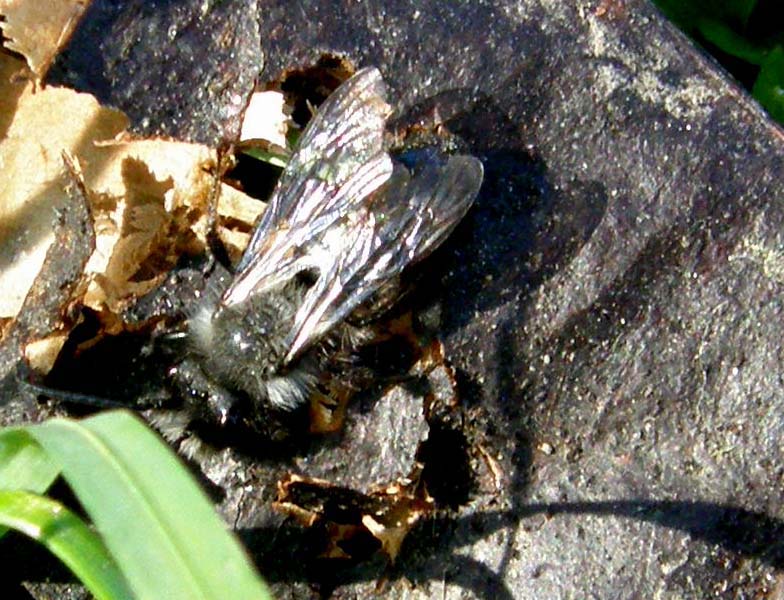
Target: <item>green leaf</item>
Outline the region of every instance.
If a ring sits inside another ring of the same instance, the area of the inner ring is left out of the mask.
[[[59,474],[59,467],[51,459],[40,445],[23,428],[7,428],[0,431],[0,489],[9,490],[25,490],[41,494],[47,490]],[[7,529],[0,525],[0,538],[6,533]]]
[[[700,20],[710,20],[724,23],[730,27],[736,27],[740,32],[744,29],[759,0],[654,0],[657,6],[673,21],[688,33],[692,33],[697,27]]]
[[[5,527],[14,529],[42,543],[76,575],[96,598],[111,600],[133,599],[132,593],[122,574],[98,535],[89,529],[86,524],[61,504],[43,496],[19,490],[0,490],[0,523]]]
[[[756,65],[760,65],[768,53],[768,48],[754,43],[736,32],[724,23],[713,19],[700,19],[697,25],[698,29],[705,39],[726,53]]]
[[[230,534],[205,495],[169,448],[128,411],[110,411],[80,422],[58,418],[26,429],[62,467],[62,474],[77,496],[123,572],[138,599],[179,599],[270,598],[237,540]]]
[[[249,147],[242,150],[243,153],[251,157],[261,161],[266,162],[276,167],[285,168],[288,161],[288,155],[277,153],[257,147]]]
[[[0,430],[0,489],[22,489],[38,493],[46,491],[56,478],[59,473],[59,467],[47,454],[34,438],[23,428],[14,427]]]
[[[712,0],[711,4],[716,12],[728,20],[736,20],[741,27],[745,28],[749,18],[757,5],[758,0]]]
[[[753,95],[765,108],[773,118],[780,123],[784,123],[784,47],[778,46],[770,51],[762,64],[760,71],[752,90]]]

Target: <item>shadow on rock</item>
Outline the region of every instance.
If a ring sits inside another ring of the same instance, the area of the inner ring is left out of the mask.
[[[306,582],[317,585],[323,595],[339,586],[362,581],[404,578],[414,583],[438,583],[457,585],[482,598],[513,598],[514,594],[504,582],[505,574],[502,568],[494,570],[484,563],[457,551],[503,530],[513,529],[524,520],[541,514],[555,519],[560,515],[592,515],[628,518],[687,533],[695,538],[746,558],[756,558],[777,569],[784,568],[784,522],[760,513],[726,505],[705,502],[636,500],[567,502],[530,504],[514,510],[477,514],[465,517],[431,519],[416,527],[407,538],[397,564],[390,568],[381,558],[355,565],[317,559],[313,554],[312,532],[283,521],[277,530],[261,529],[246,530],[240,533],[255,556],[266,557],[257,565],[269,582]],[[259,547],[259,540],[268,540],[263,551]]]

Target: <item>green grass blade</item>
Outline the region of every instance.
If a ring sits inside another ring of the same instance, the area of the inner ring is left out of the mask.
[[[59,474],[59,467],[47,454],[43,448],[22,428],[7,428],[0,431],[0,489],[7,490],[25,490],[41,494],[47,490]],[[0,524],[0,538],[6,533],[7,528]]]
[[[19,490],[0,490],[0,523],[5,527],[14,529],[34,539],[44,545],[73,572],[96,598],[111,600],[134,599],[131,591],[117,566],[98,535],[89,529],[85,523],[61,504],[43,496]]]
[[[166,599],[270,598],[238,542],[228,531],[201,490],[170,449],[137,418],[127,411],[112,411],[81,421],[58,419],[29,427],[28,432],[62,465],[62,474],[85,508],[138,598]]]
[[[257,147],[249,147],[242,150],[243,153],[253,158],[280,168],[285,168],[289,157],[283,154],[277,153]]]
[[[0,489],[22,489],[38,493],[42,493],[46,491],[56,478],[59,473],[59,467],[31,435],[23,428],[14,427],[0,430]]]

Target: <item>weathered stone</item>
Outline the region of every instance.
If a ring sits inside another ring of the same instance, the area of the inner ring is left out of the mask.
[[[392,102],[404,113],[438,114],[485,164],[485,183],[476,205],[440,257],[445,268],[443,337],[448,360],[457,368],[469,439],[481,445],[498,470],[501,491],[480,486],[468,505],[425,523],[410,535],[391,573],[380,563],[321,570],[299,559],[308,548],[308,536],[269,511],[275,477],[287,469],[286,460],[243,467],[257,480],[251,494],[229,489],[223,505],[281,598],[315,597],[334,588],[334,598],[369,597],[384,574],[386,595],[397,598],[763,597],[782,585],[777,571],[782,565],[782,344],[784,136],[755,103],[643,0],[564,3],[556,0],[483,3],[283,2],[161,3],[156,10],[96,0],[60,67],[61,77],[129,112],[138,130],[209,141],[226,137],[236,97],[245,98],[263,50],[266,64],[262,79],[275,79],[288,68],[312,65],[325,53],[343,56],[358,65],[378,64],[390,85]]]

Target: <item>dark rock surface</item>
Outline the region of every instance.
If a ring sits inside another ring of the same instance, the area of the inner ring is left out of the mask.
[[[90,92],[103,102],[121,108],[133,121],[135,131],[144,135],[163,135],[215,145],[238,134],[241,115],[262,64],[257,0],[188,2],[174,0],[144,1],[94,1],[86,12],[67,49],[58,58],[48,77],[50,82]]]
[[[202,465],[207,477],[223,489],[221,507],[247,543],[279,597],[367,597],[375,590],[394,598],[757,598],[784,596],[780,570],[784,561],[782,489],[784,240],[783,235],[784,134],[760,109],[644,1],[603,0],[567,3],[554,0],[486,3],[280,2],[271,1],[118,3],[95,1],[52,79],[69,83],[129,112],[137,130],[208,142],[229,138],[264,54],[263,80],[278,78],[285,69],[313,65],[324,53],[343,56],[357,65],[378,64],[389,84],[391,100],[403,113],[439,116],[485,164],[486,178],[479,200],[444,252],[443,335],[447,358],[457,371],[468,439],[485,453],[474,454],[475,486],[460,506],[426,521],[410,535],[394,568],[377,561],[343,569],[304,562],[310,538],[269,509],[276,477],[292,468],[357,484],[350,462],[340,465],[335,456],[363,457],[359,438],[283,460],[253,461],[224,452]],[[403,417],[378,415],[374,444],[383,443],[384,424]],[[417,428],[402,444],[409,451],[422,432]],[[484,485],[492,472],[500,488]],[[379,411],[396,409],[378,401]]]

